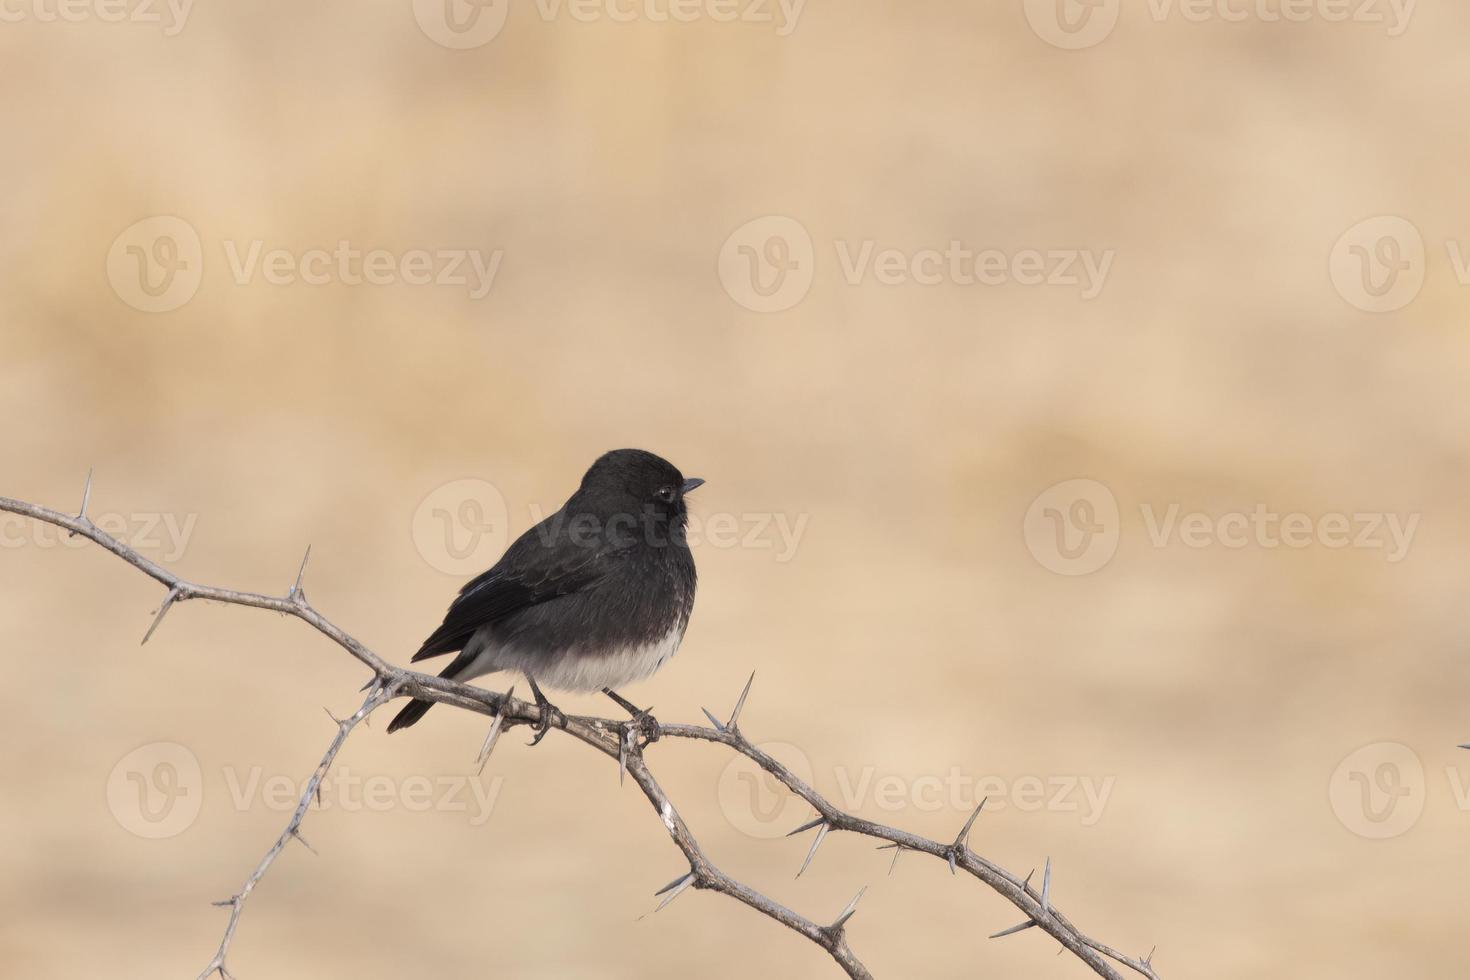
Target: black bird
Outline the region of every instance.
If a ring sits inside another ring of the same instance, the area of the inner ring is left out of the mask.
[[[705,481],[685,478],[673,465],[646,450],[622,449],[606,453],[592,464],[577,490],[558,511],[520,536],[493,567],[465,585],[450,607],[442,624],[426,639],[412,661],[459,652],[440,676],[462,682],[501,670],[524,673],[542,710],[536,742],[548,731],[553,709],[538,685],[569,691],[603,691],[636,716],[644,714],[615,692],[615,688],[647,678],[675,653],[686,629],[696,592],[696,569],[685,535],[687,513],[684,497]],[[414,699],[390,722],[389,733],[416,723],[433,703]]]

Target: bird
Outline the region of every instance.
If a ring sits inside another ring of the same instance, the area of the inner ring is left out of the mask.
[[[560,509],[515,539],[495,565],[463,586],[440,623],[411,658],[415,662],[452,653],[458,654],[438,676],[462,682],[500,671],[524,673],[541,710],[533,745],[542,740],[556,711],[540,688],[606,694],[641,722],[650,716],[617,693],[617,689],[649,677],[678,651],[692,612],[698,578],[688,541],[686,495],[705,483],[701,478],[685,478],[675,466],[652,452],[621,448],[601,455],[587,470],[579,486]],[[415,725],[433,705],[429,700],[413,700],[391,720],[389,733]]]

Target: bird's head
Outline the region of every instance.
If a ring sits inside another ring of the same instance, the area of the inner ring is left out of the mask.
[[[638,518],[640,524],[672,525],[681,530],[688,516],[684,497],[705,482],[699,478],[685,478],[677,468],[656,454],[636,449],[620,449],[608,452],[595,461],[584,476],[578,494],[585,506],[606,516],[629,514]]]

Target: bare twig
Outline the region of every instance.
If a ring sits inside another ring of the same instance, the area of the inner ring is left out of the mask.
[[[293,837],[308,849],[313,850],[301,834],[300,828],[313,799],[318,797],[320,786],[351,731],[373,711],[396,696],[396,685],[375,684],[373,691],[356,712],[346,719],[336,720],[337,731],[307,785],[284,830],[265,854],[239,891],[228,899],[213,904],[230,909],[229,917],[222,940],[213,958],[196,979],[205,980],[216,973],[224,980],[230,980],[231,975],[227,969],[227,957],[246,901],[277,858]]]
[[[78,517],[0,496],[0,509],[53,525],[88,538],[169,589],[143,641],[147,641],[174,603],[197,599],[271,610],[304,620],[374,672],[370,694],[355,714],[342,720],[288,824],[237,894],[219,904],[231,911],[220,946],[198,980],[215,975],[231,980],[225,962],[247,898],[292,838],[305,844],[300,828],[310,804],[348,735],[379,706],[399,696],[428,700],[491,716],[493,723],[480,759],[481,764],[503,729],[539,723],[541,711],[533,702],[393,666],[316,611],[305,598],[302,582],[310,550],[286,596],[278,597],[189,583],[95,526],[84,514],[91,495],[90,473]],[[1049,859],[1039,895],[1024,881],[971,851],[967,842],[983,804],[973,812],[953,842],[942,843],[844,813],[743,735],[738,724],[754,675],[739,696],[728,722],[722,723],[706,710],[713,727],[661,724],[662,736],[718,743],[748,758],[812,806],[819,816],[793,833],[820,828],[801,870],[805,870],[826,835],[835,830],[877,839],[896,851],[920,851],[947,862],[953,872],[963,868],[1026,914],[1026,922],[997,936],[1039,926],[1101,977],[1121,980],[1115,962],[1151,980],[1159,980],[1151,957],[1132,958],[1083,934],[1051,903]],[[727,895],[800,934],[825,950],[850,978],[872,977],[849,947],[844,930],[866,888],[827,926],[821,926],[728,876],[711,862],[647,766],[634,722],[568,715],[562,731],[611,758],[638,785],[690,866],[690,871],[659,891],[662,908],[691,887]]]

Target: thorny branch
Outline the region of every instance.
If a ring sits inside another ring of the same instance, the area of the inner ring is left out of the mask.
[[[80,511],[76,516],[0,496],[0,508],[86,537],[163,585],[168,591],[142,641],[146,644],[171,608],[180,602],[198,599],[277,611],[306,621],[374,672],[369,695],[353,716],[337,721],[337,730],[285,828],[235,895],[217,904],[230,910],[221,945],[198,978],[231,980],[227,958],[246,900],[292,838],[305,845],[300,829],[312,801],[347,737],[372,711],[399,696],[424,699],[491,716],[492,722],[478,761],[483,765],[503,730],[540,721],[540,710],[533,702],[393,666],[316,611],[307,600],[303,588],[309,548],[293,585],[283,598],[196,584],[184,580],[97,527],[85,514],[93,487],[89,472]],[[895,850],[894,863],[903,850],[927,854],[945,861],[953,874],[963,869],[1019,908],[1026,920],[991,936],[996,939],[1037,926],[1102,977],[1121,980],[1116,964],[1152,980],[1160,980],[1149,957],[1133,958],[1085,935],[1051,903],[1051,860],[1046,865],[1040,890],[974,852],[968,846],[970,832],[985,803],[975,810],[952,843],[938,842],[848,814],[830,803],[805,782],[746,738],[738,722],[752,685],[748,682],[726,723],[704,710],[713,727],[655,723],[662,737],[716,742],[750,759],[814,808],[817,817],[791,834],[817,829],[799,874],[809,866],[826,836],[835,830],[872,838]],[[861,980],[872,976],[847,944],[846,925],[855,913],[863,890],[827,925],[818,924],[728,876],[711,862],[644,761],[646,728],[637,722],[557,714],[552,722],[570,736],[614,759],[645,795],[689,865],[689,870],[659,891],[661,909],[691,887],[725,894],[804,936],[827,952],[849,977]]]

